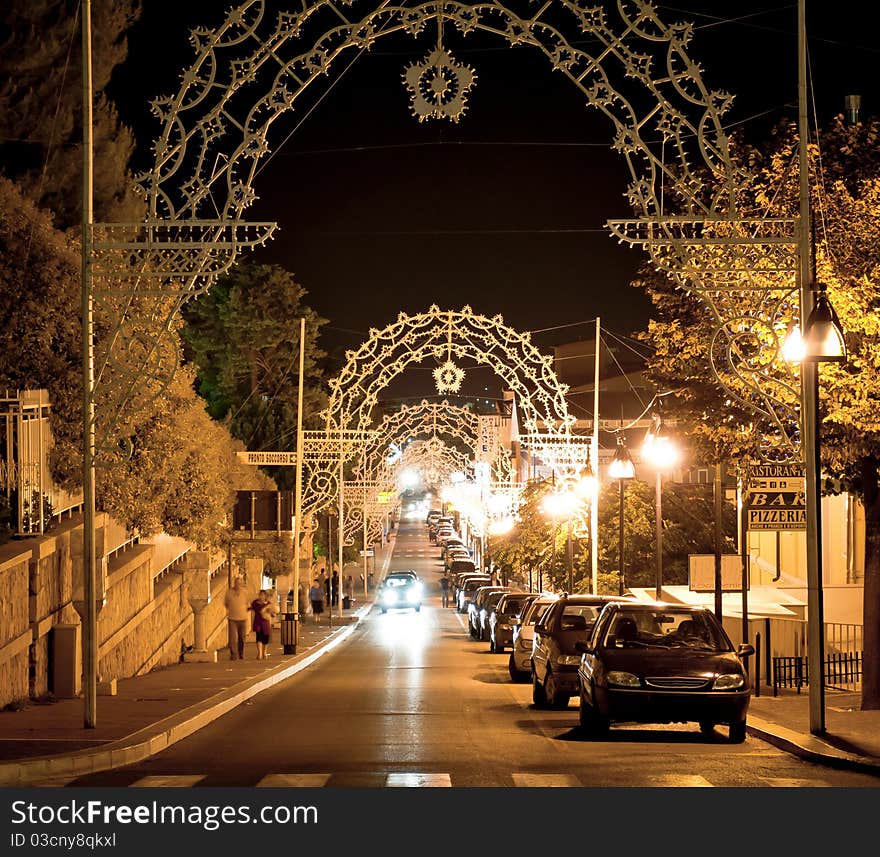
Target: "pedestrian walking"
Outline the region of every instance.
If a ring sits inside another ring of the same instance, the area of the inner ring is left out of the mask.
[[[331,581],[331,603],[333,606],[337,606],[339,601],[339,572],[334,568]]]
[[[354,596],[354,584],[352,575],[347,575],[345,578],[343,593],[343,609],[350,609]]]
[[[267,648],[271,638],[271,629],[274,610],[266,590],[260,590],[256,599],[251,603],[250,608],[253,613],[253,620],[252,627],[255,634],[257,647],[257,660],[268,658]]]
[[[241,584],[241,578],[237,575],[233,581],[232,587],[227,590],[224,601],[227,616],[228,636],[228,644],[231,660],[243,659],[245,640],[247,629],[248,608],[247,595]]]
[[[324,607],[324,596],[325,592],[319,579],[315,578],[314,582],[309,591],[309,598],[313,614],[315,618],[316,625],[319,620],[319,616],[323,613]]]
[[[445,608],[449,606],[450,600],[450,581],[446,574],[444,573],[439,582],[441,590],[442,600],[442,606]]]

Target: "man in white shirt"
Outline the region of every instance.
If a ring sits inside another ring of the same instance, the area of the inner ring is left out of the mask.
[[[241,584],[241,577],[235,576],[232,587],[227,590],[224,603],[227,614],[228,626],[228,643],[231,660],[243,659],[244,653],[245,638],[247,631],[248,605],[247,595]]]

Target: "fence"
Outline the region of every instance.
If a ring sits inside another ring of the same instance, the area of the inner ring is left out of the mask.
[[[827,655],[823,662],[824,683],[828,689],[855,691],[861,683],[863,652],[847,653],[838,652]],[[809,685],[809,662],[806,656],[796,656],[792,657],[772,657],[772,676],[773,694],[777,697],[779,688],[795,688],[799,694],[803,686]]]

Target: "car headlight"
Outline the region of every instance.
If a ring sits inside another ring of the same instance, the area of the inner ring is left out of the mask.
[[[562,654],[558,657],[557,662],[561,665],[578,665],[581,659],[579,655]]]
[[[622,687],[637,688],[641,686],[639,678],[632,673],[620,671],[612,671],[607,673],[606,679],[608,684]]]
[[[510,630],[512,626],[508,623],[499,623],[498,626],[501,629],[506,630]]]
[[[395,592],[389,591],[385,591],[382,596],[384,603],[393,603],[397,597]]]
[[[744,675],[737,673],[729,673],[717,677],[713,684],[713,690],[733,690],[738,689],[744,686],[745,682]]]

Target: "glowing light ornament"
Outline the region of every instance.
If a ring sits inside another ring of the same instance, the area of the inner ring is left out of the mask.
[[[442,365],[436,368],[433,372],[437,390],[439,394],[456,393],[460,390],[465,374],[464,370],[456,365],[451,359],[447,359]]]
[[[472,67],[457,62],[443,47],[443,15],[438,14],[438,35],[436,48],[420,63],[413,63],[406,68],[403,78],[411,97],[412,114],[421,122],[431,119],[448,119],[457,123],[466,109],[467,94],[476,81],[476,75]]]

